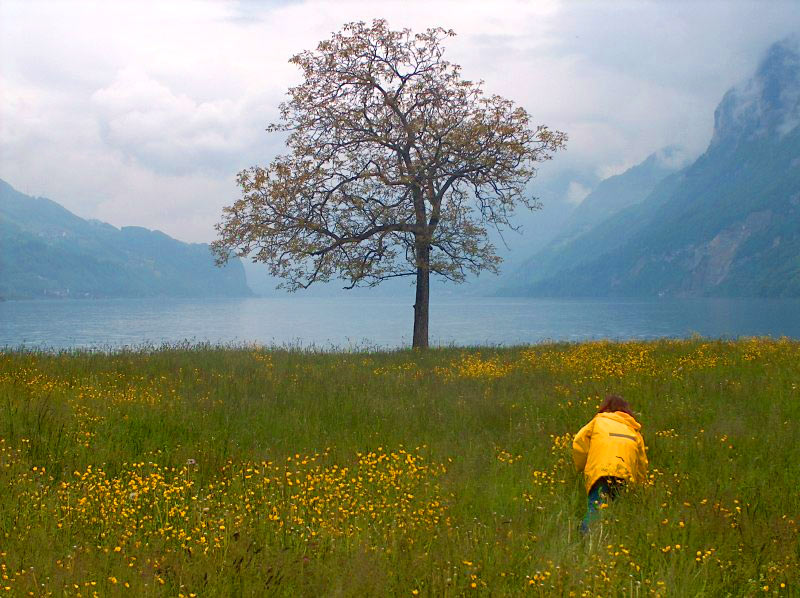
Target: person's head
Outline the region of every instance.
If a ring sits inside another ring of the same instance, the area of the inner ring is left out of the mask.
[[[597,413],[614,412],[623,412],[633,417],[634,415],[627,401],[619,395],[607,395],[605,399],[599,408]]]

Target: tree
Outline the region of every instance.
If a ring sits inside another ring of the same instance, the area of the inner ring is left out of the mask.
[[[481,82],[463,80],[460,67],[443,59],[443,40],[455,33],[438,27],[415,35],[409,30],[391,31],[385,20],[375,20],[370,26],[363,22],[350,23],[312,51],[302,52],[289,60],[302,69],[304,81],[288,91],[288,100],[280,105],[280,121],[266,130],[287,133],[288,154],[276,157],[268,167],[255,166],[237,174],[242,197],[224,211],[213,248],[221,264],[233,253],[267,264],[271,273],[286,280],[280,285],[293,291],[335,277],[345,280],[348,288],[403,276],[416,276],[413,347],[427,348],[431,272],[459,283],[467,272],[496,271],[500,260],[487,236],[487,227],[514,228],[509,219],[516,205],[537,208],[536,199],[526,196],[526,186],[535,174],[534,164],[547,159],[566,142],[566,135],[539,125],[532,131],[528,112],[498,95],[484,95]]]

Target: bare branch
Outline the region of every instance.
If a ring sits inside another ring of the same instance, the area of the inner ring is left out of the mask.
[[[455,33],[438,27],[414,35],[410,30],[391,30],[383,19],[348,24],[312,51],[301,52],[289,60],[302,70],[302,82],[289,90],[287,101],[280,105],[280,119],[267,130],[288,132],[287,151],[268,166],[248,168],[237,175],[242,196],[224,211],[213,248],[220,263],[233,254],[261,261],[292,290],[341,277],[349,288],[360,284],[373,285],[390,278],[428,272],[459,282],[469,273],[496,270],[499,259],[487,236],[488,227],[515,230],[512,220],[515,207],[537,208],[536,199],[527,196],[527,186],[536,173],[536,166],[564,147],[567,135],[540,125],[533,128],[529,114],[510,100],[483,92],[482,83],[462,79],[460,67],[445,60],[443,42]]]

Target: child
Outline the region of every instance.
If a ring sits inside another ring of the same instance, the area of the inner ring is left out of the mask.
[[[647,461],[643,439],[639,432],[641,426],[632,415],[628,402],[618,395],[609,395],[602,404],[594,418],[578,432],[573,441],[573,460],[578,471],[583,471],[588,495],[588,508],[580,528],[582,533],[587,533],[590,523],[597,518],[600,505],[605,504],[607,499],[614,499],[625,482],[644,483],[647,475]]]

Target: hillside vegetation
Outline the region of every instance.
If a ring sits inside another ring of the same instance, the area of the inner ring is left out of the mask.
[[[536,282],[558,276],[562,272],[587,263],[601,253],[606,253],[623,245],[632,229],[630,220],[623,225],[629,229],[614,230],[612,234],[602,232],[609,223],[617,223],[622,212],[633,216],[634,227],[641,219],[639,206],[669,175],[674,174],[685,161],[683,150],[673,147],[666,147],[622,173],[602,180],[573,211],[553,240],[527,260],[516,270],[504,277],[504,285],[500,293],[506,295],[525,295]]]
[[[217,268],[208,245],[183,243],[161,232],[133,226],[118,228],[104,222],[83,220],[51,200],[26,196],[0,179],[0,298],[13,299],[33,298],[182,297],[214,297],[247,296],[252,294],[247,286],[243,266],[237,258],[223,268]]]
[[[708,149],[696,161],[652,186],[634,178],[635,168],[615,178],[617,183],[650,191],[641,201],[620,208],[605,219],[559,238],[528,261],[510,280],[504,294],[547,296],[659,296],[800,297],[800,40],[796,36],[771,46],[752,78],[727,92],[714,113],[715,128]],[[573,220],[583,212],[595,213],[597,205],[615,205],[601,193],[591,204],[577,206]]]
[[[560,344],[505,349],[408,351],[381,353],[315,353],[257,348],[169,347],[111,354],[7,352],[0,355],[0,595],[107,596],[388,596],[532,595],[549,596],[717,596],[790,595],[800,584],[799,490],[800,342],[751,338],[732,342],[684,341]],[[638,411],[650,461],[649,483],[614,502],[586,539],[576,532],[586,504],[581,478],[572,470],[571,437],[590,418],[606,392],[623,393]]]

